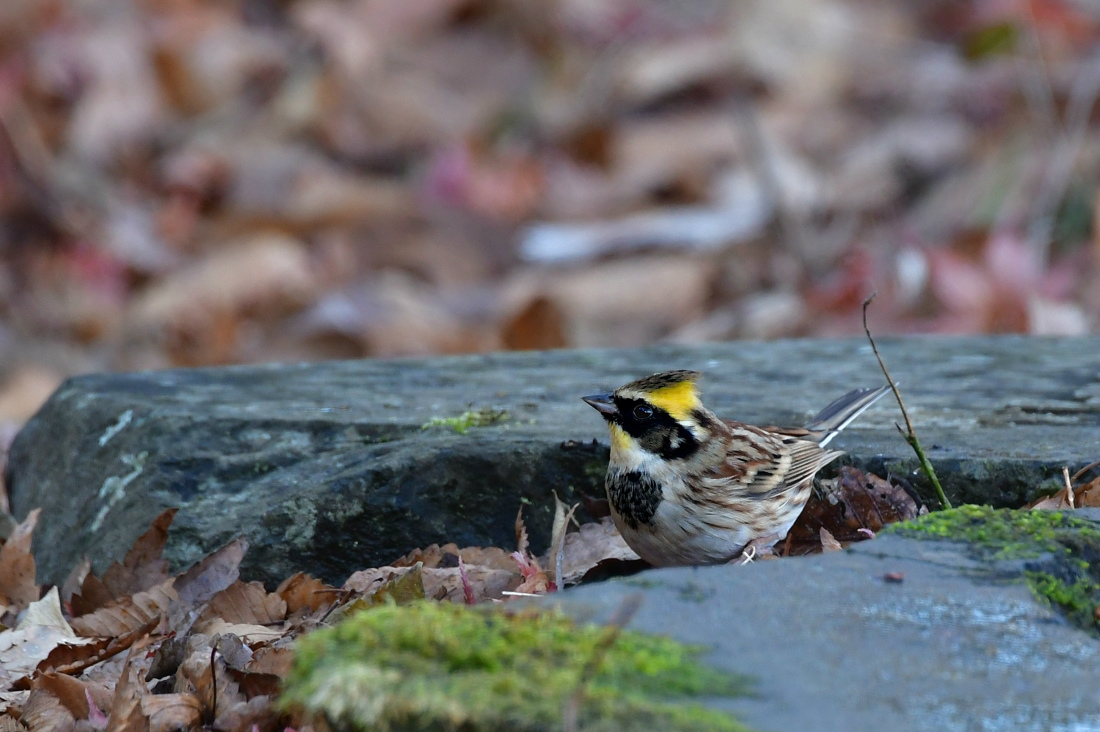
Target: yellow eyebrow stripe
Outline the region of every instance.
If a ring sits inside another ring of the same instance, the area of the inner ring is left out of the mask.
[[[687,419],[693,410],[701,405],[693,381],[684,381],[649,392],[646,397],[651,404],[665,411],[676,420]]]

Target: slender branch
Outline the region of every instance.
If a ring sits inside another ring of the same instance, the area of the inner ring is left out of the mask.
[[[951,507],[932,465],[920,444],[899,391],[886,366],[881,356],[867,324],[867,308],[876,296],[878,292],[873,292],[863,303],[862,309],[863,327],[881,369],[897,401],[907,427],[903,431],[900,425],[894,424],[916,454],[923,472],[933,485],[942,508],[946,509]]]

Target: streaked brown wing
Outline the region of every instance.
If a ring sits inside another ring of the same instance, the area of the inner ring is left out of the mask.
[[[801,429],[775,430],[729,421],[724,421],[729,430],[730,445],[724,462],[708,471],[707,477],[732,479],[735,483],[731,488],[759,498],[779,495],[799,488],[822,467],[843,453],[825,450],[812,441],[813,434]],[[811,438],[804,440],[803,434]]]
[[[813,478],[814,474],[825,465],[843,454],[843,451],[822,449],[816,442],[810,442],[803,440],[794,440],[790,445],[792,460],[791,467],[786,479],[787,485],[794,487],[799,486]]]
[[[729,430],[727,437],[727,451],[724,460],[707,471],[706,477],[715,480],[728,480],[730,490],[756,497],[761,497],[783,491],[787,476],[793,463],[791,450],[782,437],[755,426],[729,421],[722,422]]]

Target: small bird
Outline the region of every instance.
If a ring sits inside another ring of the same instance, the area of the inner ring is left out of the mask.
[[[630,548],[653,566],[716,564],[768,552],[777,541],[785,538],[810,496],[816,471],[844,453],[824,448],[841,431],[888,390],[890,386],[852,391],[830,404],[804,428],[759,427],[718,418],[702,404],[696,384],[700,372],[680,370],[655,374],[629,383],[611,393],[582,397],[606,419],[611,436],[611,453],[605,484],[614,522]]]

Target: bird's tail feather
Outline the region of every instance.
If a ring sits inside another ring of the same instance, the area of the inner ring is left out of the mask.
[[[826,407],[805,426],[807,430],[820,433],[821,437],[819,444],[823,447],[854,420],[875,402],[890,390],[889,384],[876,388],[866,388],[854,390],[837,399]]]

